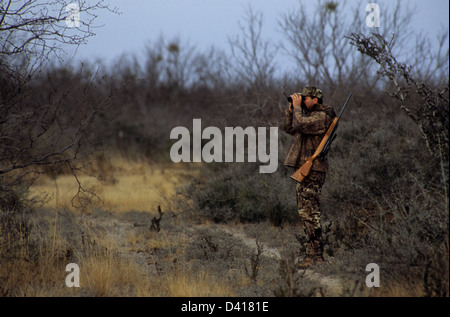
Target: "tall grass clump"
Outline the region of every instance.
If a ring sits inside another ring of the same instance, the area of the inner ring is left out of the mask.
[[[30,209],[23,197],[23,189],[18,188],[13,190],[8,189],[0,190],[0,257],[6,259],[12,259],[18,257],[23,250],[22,249],[27,245],[32,226],[29,217]]]

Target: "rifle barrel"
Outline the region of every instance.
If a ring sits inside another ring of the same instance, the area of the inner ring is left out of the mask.
[[[338,122],[340,118],[343,113],[343,112],[349,101],[352,95],[352,92],[350,92],[346,101],[340,112],[338,116]]]
[[[334,140],[336,136],[337,124],[339,122],[340,118],[344,111],[352,95],[352,92],[350,92],[345,103],[340,112],[337,118],[336,124],[335,125],[325,145],[320,154],[320,158],[323,159],[328,152],[330,148],[332,143]]]

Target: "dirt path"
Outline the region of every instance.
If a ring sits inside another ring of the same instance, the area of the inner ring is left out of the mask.
[[[137,226],[134,222],[111,215],[103,217],[88,217],[87,221],[103,229],[107,236],[117,247],[123,257],[135,263],[146,271],[150,272],[154,269],[152,264],[157,260],[152,255],[147,252],[138,251],[139,245],[134,244],[129,241],[128,237],[133,234],[138,235],[140,230],[143,226],[150,227],[146,225],[141,225]],[[304,271],[304,276],[311,280],[319,283],[327,296],[340,296],[343,292],[343,281],[334,277],[324,275],[314,270],[314,267]],[[236,226],[221,225],[216,227],[217,230],[221,230],[225,233],[229,234],[238,239],[245,245],[256,252],[258,247],[256,239],[248,236],[244,231],[244,227]],[[278,260],[281,259],[280,251],[276,248],[271,247],[259,241],[263,248],[262,255],[263,256]],[[189,231],[195,232],[200,229],[195,227],[189,227]],[[173,238],[176,239],[175,235]]]
[[[223,226],[224,227],[220,227],[220,229],[229,234],[242,241],[243,244],[252,249],[256,251],[257,249],[257,244],[256,239],[247,236],[243,230],[235,227]],[[263,250],[262,255],[265,256],[278,259],[281,259],[281,255],[278,249],[270,247],[264,244],[263,245]]]
[[[345,282],[338,278],[327,276],[315,271],[312,267],[304,271],[306,277],[313,281],[318,282],[326,291],[326,295],[334,297],[339,296],[344,293],[343,284]],[[247,246],[253,249],[256,253],[257,247],[257,243],[255,238],[248,237],[243,230],[235,227],[225,227],[220,228],[225,232],[230,234],[239,239]],[[278,259],[281,259],[281,255],[278,249],[270,247],[264,244],[263,245],[263,251],[262,255],[265,256]]]

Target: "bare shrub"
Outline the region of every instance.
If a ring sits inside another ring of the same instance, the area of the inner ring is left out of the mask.
[[[250,268],[248,268],[246,264],[245,267],[245,271],[247,275],[250,279],[251,281],[256,282],[261,264],[261,257],[264,250],[264,246],[257,238],[256,243],[257,249],[255,253],[253,253],[250,257]]]
[[[217,262],[221,262],[225,265],[234,261],[239,257],[235,257],[240,251],[237,247],[240,242],[229,234],[207,229],[197,231],[196,237],[187,248],[186,253],[187,260],[198,259],[205,261]]]
[[[442,241],[440,245],[430,254],[428,256],[427,261],[423,275],[423,292],[424,296],[430,297],[434,296],[441,297],[449,297],[449,251],[448,234],[446,240]]]
[[[70,7],[66,1],[59,0],[53,1],[38,1],[34,0],[23,3],[19,1],[11,0],[0,3],[0,68],[20,76],[20,71],[26,70],[26,77],[34,74],[40,70],[45,62],[49,61],[64,50],[63,45],[76,47],[86,43],[89,38],[95,35],[94,30],[98,11],[108,11],[117,13],[116,9],[112,9],[101,0],[92,2],[82,1],[76,2],[76,7]],[[83,14],[83,18],[79,20],[75,13]],[[73,33],[72,28],[78,31]]]
[[[328,92],[332,99],[339,94],[343,87],[353,87],[357,85],[367,92],[375,88],[380,81],[379,77],[375,75],[373,65],[367,56],[356,54],[346,42],[345,36],[353,32],[358,32],[364,28],[365,24],[358,4],[352,5],[347,2],[325,1],[318,1],[314,9],[315,14],[310,14],[305,6],[300,5],[282,16],[279,24],[285,40],[280,43],[283,50],[295,63],[296,68],[294,76],[301,74],[308,83],[318,85]],[[396,41],[396,48],[402,48],[413,36],[410,25],[413,13],[404,2],[398,1],[392,6],[384,5],[381,9],[383,34],[397,34]]]
[[[392,51],[395,37],[393,36],[389,41],[379,34],[373,34],[369,38],[362,34],[357,34],[353,33],[349,38],[352,45],[356,46],[361,53],[370,57],[381,67],[378,73],[384,76],[393,82],[395,90],[391,95],[399,100],[401,109],[410,117],[420,130],[426,143],[428,149],[432,155],[442,162],[444,168],[448,169],[448,148],[449,138],[448,134],[449,116],[448,80],[439,84],[443,86],[434,88],[432,84],[428,84],[416,78],[412,75],[411,66],[404,63],[398,62]],[[438,61],[444,57],[436,56],[438,66],[444,67],[446,66]],[[410,99],[411,94],[414,98],[413,89],[419,98]],[[448,180],[442,180],[448,184]],[[448,49],[446,55],[448,59]],[[439,50],[440,53],[442,46]]]

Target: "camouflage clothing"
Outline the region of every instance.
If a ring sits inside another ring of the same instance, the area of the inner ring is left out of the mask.
[[[284,164],[297,169],[304,164],[307,158],[313,155],[328,129],[333,119],[336,115],[334,111],[331,107],[316,103],[311,111],[306,111],[298,107],[293,109],[293,111],[286,110],[284,131],[294,136],[287,154]],[[306,252],[308,257],[313,258],[323,258],[322,231],[320,221],[320,195],[322,187],[325,181],[325,176],[328,169],[328,162],[326,158],[322,161],[319,159],[314,160],[310,173],[301,183],[297,183],[296,189],[298,210],[299,215],[303,223],[307,239],[306,246]],[[306,87],[301,94],[322,98],[322,93],[319,89]]]
[[[312,98],[316,98],[321,99],[323,98],[323,95],[322,90],[314,86],[308,85],[304,87],[304,88],[300,94],[301,95],[304,97],[309,96]]]
[[[300,217],[303,222],[305,234],[307,239],[306,244],[306,254],[310,257],[322,257],[323,252],[322,235],[320,219],[321,218],[320,207],[320,195],[322,187],[325,181],[325,173],[321,172],[311,171],[308,177],[304,179],[301,183],[297,183],[296,187],[298,211]]]
[[[317,103],[312,111],[304,113],[304,110],[295,107],[293,112],[286,110],[285,117],[284,131],[294,136],[284,163],[287,166],[298,168],[305,163],[306,158],[312,156],[319,145],[332,121],[332,120],[336,115],[331,107],[318,104]],[[328,162],[326,158],[322,161],[316,158],[313,163],[312,170],[323,172],[328,171]]]

